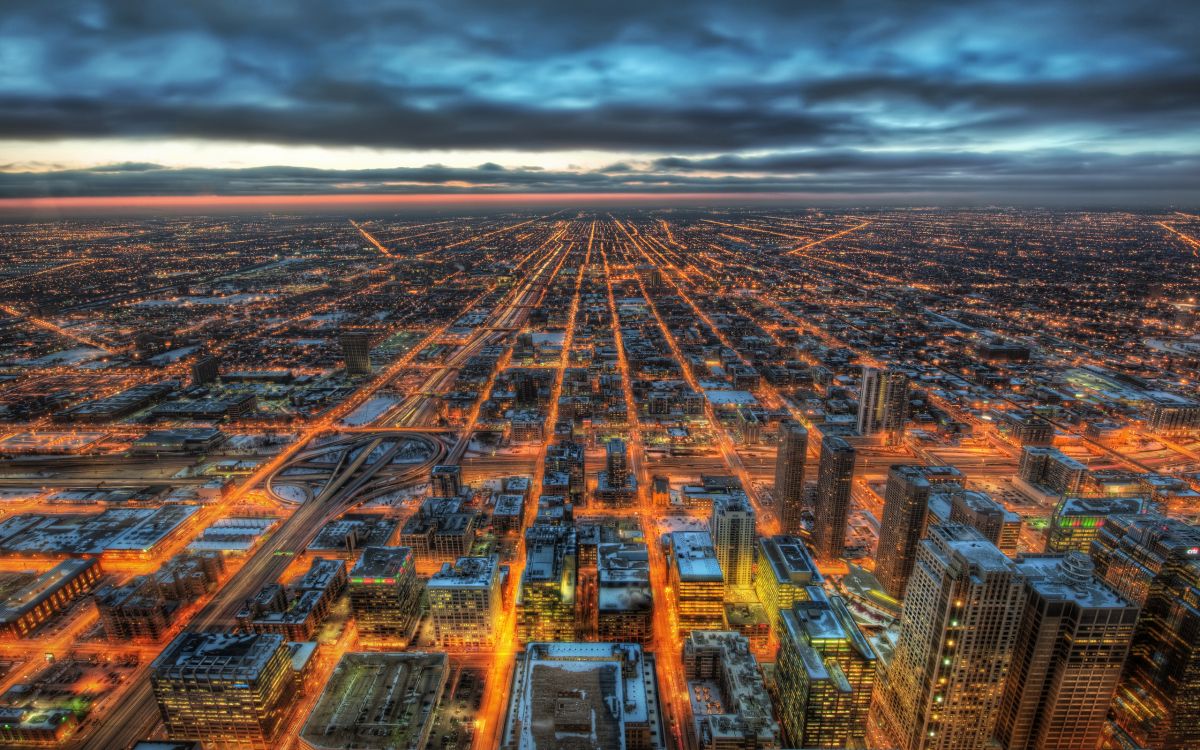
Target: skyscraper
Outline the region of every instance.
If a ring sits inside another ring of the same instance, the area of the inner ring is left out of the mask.
[[[939,485],[935,490],[935,495],[940,494],[948,498],[950,507],[949,520],[974,527],[987,539],[997,545],[1000,550],[1011,557],[1017,554],[1022,525],[1022,520],[1020,515],[1008,510],[1004,505],[982,492],[965,489],[957,483]]]
[[[918,549],[916,563],[907,588],[897,645],[875,705],[883,729],[900,750],[956,750],[985,747],[994,729],[1025,605],[1025,584],[1014,563],[971,527],[958,524],[932,525]]]
[[[753,564],[753,553],[755,541],[755,512],[747,498],[741,494],[715,498],[713,502],[711,520],[711,530],[718,561],[724,574],[727,592],[731,589],[749,588],[752,584]]]
[[[725,587],[723,575],[709,531],[675,531],[670,534],[670,565],[668,572],[670,589],[674,590],[678,617],[677,625],[681,633],[697,629],[723,629],[725,625],[723,598]]]
[[[1078,494],[1088,473],[1086,465],[1066,455],[1055,447],[1030,445],[1023,448],[1018,469],[1018,478],[1033,485],[1038,485],[1058,494],[1069,495]]]
[[[1092,544],[1091,553],[1100,579],[1141,609],[1124,672],[1112,705],[1117,724],[1143,747],[1171,750],[1200,747],[1200,528],[1156,514],[1110,516]]]
[[[1034,555],[1016,561],[1025,582],[1028,596],[1001,707],[995,736],[1007,750],[1071,750],[1097,747],[1129,648],[1138,609],[1095,578],[1092,560],[1078,551],[1062,555]]]
[[[796,420],[786,420],[781,423],[775,470],[774,494],[777,506],[776,511],[781,523],[783,533],[793,535],[801,532],[801,515],[804,491],[804,481],[806,454],[808,441],[808,431]]]
[[[843,556],[845,544],[845,537],[856,451],[847,441],[835,435],[826,435],[823,440],[819,463],[813,539],[818,559],[834,560]]]
[[[369,356],[372,336],[369,331],[353,330],[342,330],[339,335],[339,339],[343,352],[346,374],[351,375],[365,375],[370,374],[371,368]]]
[[[811,587],[812,597],[781,611],[780,645],[776,671],[779,715],[789,746],[811,748],[843,748],[852,740],[864,738],[867,714],[871,704],[876,670],[876,655],[840,598],[827,596],[821,587]]]
[[[952,467],[931,467],[898,464],[890,467],[884,495],[884,505],[876,556],[875,575],[886,592],[895,599],[903,599],[908,580],[915,562],[917,548],[927,526],[928,504],[932,485],[938,482],[963,480],[963,474]]]
[[[905,372],[864,366],[860,391],[857,425],[859,435],[870,436],[883,433],[885,442],[890,445],[898,444],[902,440],[908,412],[909,377]]]
[[[216,357],[209,355],[202,355],[191,366],[191,376],[193,385],[203,385],[214,382],[219,376],[219,361]]]

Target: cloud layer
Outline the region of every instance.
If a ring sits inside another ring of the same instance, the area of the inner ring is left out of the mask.
[[[95,139],[99,169],[28,170],[29,155],[0,151],[1,196],[427,190],[796,190],[813,193],[974,192],[980,195],[1066,190],[1196,198],[1199,187],[1200,46],[1195,43],[1200,6],[1185,3],[1069,2],[1010,3],[828,2],[813,8],[797,2],[507,2],[452,0],[445,2],[253,3],[213,0],[167,3],[138,0],[48,1],[0,15],[0,142],[50,144],[63,139]],[[451,169],[435,166],[351,170],[129,165],[102,144],[132,138],[436,151],[526,152],[520,164],[537,164],[538,152],[584,150],[638,155],[610,168],[539,170],[510,164]]]

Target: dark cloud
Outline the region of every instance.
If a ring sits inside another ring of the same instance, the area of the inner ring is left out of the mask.
[[[1034,202],[1114,203],[1131,194],[1141,196],[1137,203],[1200,199],[1200,156],[1157,153],[1130,155],[1056,151],[1005,153],[937,152],[901,154],[841,151],[809,154],[783,153],[752,157],[720,157],[701,159],[661,158],[643,168],[601,169],[583,172],[504,168],[492,163],[464,169],[436,165],[414,168],[327,170],[281,166],[243,169],[170,169],[151,164],[46,172],[0,173],[0,198],[178,194],[187,195],[303,195],[307,194],[515,192],[522,193],[587,192],[673,192],[802,193],[806,195],[840,197],[865,193],[956,196],[967,201],[991,201],[1018,194]]]
[[[439,184],[454,180],[521,189],[631,189],[664,181],[687,190],[712,185],[749,189],[818,185],[813,189],[869,190],[881,179],[912,190],[990,179],[997,185],[1083,175],[1098,184],[1128,176],[1132,183],[1154,174],[1185,183],[1173,161],[1200,154],[1200,46],[1195,43],[1200,4],[1077,0],[951,2],[866,0],[824,3],[633,0],[483,0],[248,3],[243,0],[45,0],[0,14],[0,139],[47,141],[68,138],[170,138],[426,150],[515,150],[529,152],[580,149],[644,154],[649,170],[631,160],[585,174],[485,165],[442,181],[436,168],[341,173],[269,170],[155,170],[146,165],[116,165],[98,171],[3,177],[5,195],[24,189],[40,194],[117,190],[303,191],[338,182]],[[0,163],[22,164],[21,154],[1,154]]]

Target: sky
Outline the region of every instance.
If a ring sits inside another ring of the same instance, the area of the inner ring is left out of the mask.
[[[1033,2],[822,1],[490,0],[287,2],[232,0],[43,0],[6,4],[0,15],[0,201],[166,196],[581,194],[790,196],[809,203],[1191,205],[1200,204],[1200,3],[1037,0]]]

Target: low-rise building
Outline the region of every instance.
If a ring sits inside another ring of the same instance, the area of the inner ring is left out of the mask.
[[[517,656],[508,711],[500,746],[502,750],[558,750],[562,748],[623,748],[627,750],[665,750],[667,743],[662,724],[654,656],[644,652],[640,645],[625,643],[531,643]]]
[[[693,720],[690,728],[692,745],[700,750],[760,750],[780,748],[781,732],[757,662],[745,637],[732,631],[694,630],[685,638],[683,649],[683,663]]]
[[[8,596],[0,605],[0,630],[16,638],[27,637],[42,624],[65,609],[74,601],[94,588],[101,575],[99,560],[92,558],[79,558],[65,560]]]

